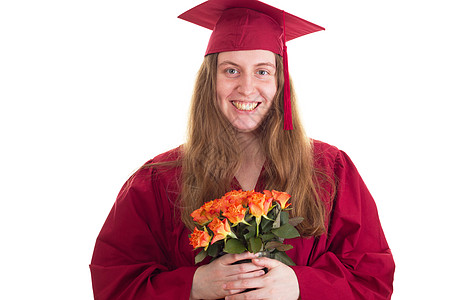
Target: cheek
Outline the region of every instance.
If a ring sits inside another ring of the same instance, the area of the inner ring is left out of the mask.
[[[224,80],[221,80],[218,78],[216,85],[216,96],[219,101],[224,99],[227,95],[227,91],[228,89],[226,83],[225,84]]]
[[[223,82],[219,83],[220,82],[217,82],[216,87],[216,103],[218,107],[219,110],[224,114],[226,114],[227,108],[227,95],[228,97],[226,85],[223,84]]]
[[[266,95],[270,106],[271,106],[274,100],[277,90],[276,84],[275,83],[269,87],[266,91]]]

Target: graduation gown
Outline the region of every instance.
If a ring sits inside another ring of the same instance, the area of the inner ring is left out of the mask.
[[[153,299],[189,299],[194,272],[198,266],[194,264],[194,257],[196,253],[189,244],[188,237],[190,232],[180,220],[177,199],[180,192],[180,167],[173,168],[153,168],[141,169],[128,180],[121,190],[113,207],[97,239],[90,267],[95,300],[114,299],[130,300]],[[379,221],[377,210],[374,201],[349,157],[343,152],[332,146],[315,140],[314,145],[315,165],[337,181],[337,193],[332,203],[327,204],[329,215],[327,232],[319,237],[291,239],[285,242],[295,247],[286,252],[297,265],[292,267],[297,276],[302,300],[319,299],[390,299],[393,289],[394,262]],[[177,148],[155,157],[151,162],[162,162],[178,159],[181,150]],[[255,190],[263,189],[262,175]]]

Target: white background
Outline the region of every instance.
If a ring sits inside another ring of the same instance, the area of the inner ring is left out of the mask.
[[[194,78],[202,59],[210,32],[175,17],[201,1],[187,0],[155,1],[44,0],[38,1],[13,0],[0,2],[0,120],[1,145],[0,165],[1,299],[92,299],[89,265],[96,237],[122,184],[135,169],[154,156],[184,142],[186,119]],[[325,27],[326,31],[309,35],[289,43],[290,69],[300,101],[303,119],[310,136],[338,146],[351,156],[376,200],[384,230],[393,252],[397,267],[393,299],[448,299],[449,242],[448,235],[449,169],[448,140],[450,125],[448,118],[450,54],[448,9],[443,0],[309,1],[266,0],[271,4]]]

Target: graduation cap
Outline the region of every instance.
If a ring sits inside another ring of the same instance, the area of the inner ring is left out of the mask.
[[[268,50],[283,57],[284,77],[284,130],[292,130],[292,120],[288,64],[286,42],[301,36],[324,29],[324,28],[257,0],[209,0],[187,11],[179,16],[180,18],[206,28],[213,30],[205,55],[228,51],[251,50]]]

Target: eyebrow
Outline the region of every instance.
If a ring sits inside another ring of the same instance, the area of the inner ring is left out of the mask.
[[[259,63],[254,66],[260,67],[263,66],[267,66],[271,67],[275,69],[276,68],[275,65],[269,62],[261,62],[263,63]],[[239,67],[239,65],[231,61],[227,60],[222,62],[217,66],[219,67],[223,65],[229,64],[234,66]]]

